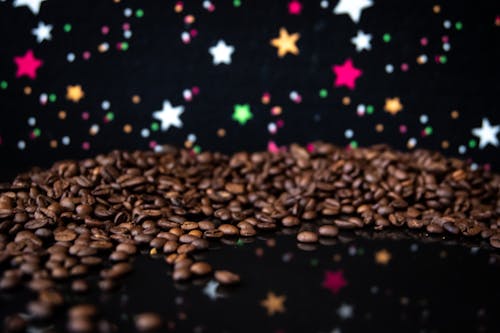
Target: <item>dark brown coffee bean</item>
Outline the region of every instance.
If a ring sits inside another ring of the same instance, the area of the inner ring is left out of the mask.
[[[77,279],[79,280],[74,280],[71,285],[71,289],[75,292],[79,293],[83,293],[87,292],[89,288],[88,284],[85,280],[81,279]]]
[[[58,306],[63,304],[64,303],[64,299],[62,295],[58,292],[53,290],[42,290],[39,294],[39,300],[44,303],[53,306]]]
[[[330,237],[334,237],[337,236],[338,232],[338,228],[334,225],[323,225],[319,227],[318,232],[320,236]]]
[[[189,268],[185,267],[183,268],[175,269],[173,273],[172,277],[174,281],[183,281],[187,280],[191,277],[191,273]]]
[[[137,248],[135,245],[128,243],[120,243],[122,244],[118,244],[116,248],[117,251],[121,251],[126,253],[130,255],[134,254],[137,252]]]
[[[315,232],[309,231],[302,231],[297,234],[297,239],[299,242],[308,243],[313,243],[318,241],[318,236]]]
[[[223,224],[218,227],[218,229],[226,236],[235,236],[239,234],[239,229],[233,225],[229,224]]]
[[[76,317],[78,318],[72,318],[68,321],[67,328],[69,332],[81,333],[92,332],[93,332],[95,328],[93,322],[88,318],[82,318]]]
[[[212,271],[212,267],[207,263],[203,262],[197,262],[193,264],[192,264],[190,268],[191,273],[195,274],[196,275],[205,275],[211,272]]]
[[[64,229],[64,230],[54,232],[54,237],[56,241],[65,242],[74,241],[72,240],[76,239],[77,235],[73,230],[68,229]]]
[[[240,276],[236,274],[226,270],[218,270],[214,272],[214,276],[215,278],[220,284],[225,285],[231,285],[236,284],[240,282]]]
[[[143,332],[153,331],[158,330],[161,328],[162,324],[162,319],[160,315],[156,313],[143,313],[136,315],[134,319],[135,321],[135,326],[138,331]]]
[[[97,314],[97,309],[94,305],[90,304],[78,304],[80,305],[75,305],[73,306],[68,310],[68,314],[69,318],[73,319],[78,318],[92,318],[96,316]]]

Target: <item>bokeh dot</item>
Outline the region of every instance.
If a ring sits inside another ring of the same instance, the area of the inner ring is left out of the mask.
[[[348,106],[346,105],[350,105],[351,101],[350,97],[348,96],[346,96],[342,98],[342,104]]]
[[[450,148],[449,147],[449,141],[445,140],[444,139],[441,143],[441,147],[444,149]]]
[[[60,110],[58,113],[58,118],[62,120],[66,119],[67,115],[67,112],[63,110]]]
[[[130,134],[132,131],[133,130],[132,125],[128,124],[126,124],[123,126],[123,130],[126,134]]]
[[[452,120],[453,119],[457,119],[459,116],[459,111],[455,110],[453,110],[450,115],[451,115]]]
[[[133,95],[132,98],[132,102],[135,104],[139,104],[141,101],[141,97],[138,95]]]
[[[223,128],[219,128],[217,131],[217,136],[222,138],[223,137],[226,135],[226,130]]]
[[[375,128],[376,132],[380,133],[384,131],[384,125],[380,123],[376,124]]]

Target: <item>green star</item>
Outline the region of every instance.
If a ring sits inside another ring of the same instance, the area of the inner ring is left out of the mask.
[[[247,121],[253,118],[253,114],[250,110],[250,106],[249,104],[245,104],[241,105],[237,104],[234,107],[234,111],[232,115],[232,119],[239,122],[241,125],[245,125]]]

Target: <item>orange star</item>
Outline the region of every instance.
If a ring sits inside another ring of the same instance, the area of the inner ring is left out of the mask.
[[[271,45],[278,48],[278,55],[280,58],[284,57],[288,52],[295,55],[299,55],[299,50],[296,45],[296,43],[300,37],[300,33],[294,33],[290,35],[285,28],[280,28],[280,33],[279,37],[271,40]]]
[[[393,98],[386,98],[385,103],[384,110],[394,115],[401,111],[403,109],[403,105],[401,103],[399,98],[397,97]]]
[[[392,256],[391,255],[386,249],[384,249],[375,253],[375,262],[381,265],[387,265],[391,259]]]
[[[285,295],[279,296],[276,295],[272,292],[268,292],[267,297],[266,299],[262,300],[260,304],[267,309],[268,316],[271,316],[278,312],[283,313],[285,312],[284,301],[285,303],[286,297]]]
[[[84,96],[85,95],[83,90],[82,89],[81,85],[70,85],[68,86],[67,87],[67,91],[66,98],[76,103],[78,103],[80,99],[82,99]]]

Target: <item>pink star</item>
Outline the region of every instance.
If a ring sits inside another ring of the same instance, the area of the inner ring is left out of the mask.
[[[342,288],[346,286],[347,282],[344,278],[343,273],[340,269],[339,271],[325,271],[325,277],[322,284],[323,287],[330,290],[333,294],[337,294],[340,290]]]
[[[302,5],[299,1],[295,0],[293,0],[288,3],[288,8],[289,14],[293,15],[297,15],[301,14],[302,9]]]
[[[32,49],[31,49],[26,52],[24,56],[20,56],[14,57],[14,62],[16,63],[17,67],[16,77],[27,76],[32,79],[35,79],[37,74],[36,72],[39,67],[43,65],[43,61],[34,57]]]
[[[352,90],[355,88],[355,80],[362,75],[362,71],[359,69],[354,67],[351,59],[349,58],[341,65],[334,65],[332,68],[333,72],[337,75],[334,85],[334,87],[345,86]]]

